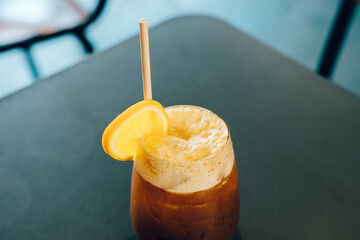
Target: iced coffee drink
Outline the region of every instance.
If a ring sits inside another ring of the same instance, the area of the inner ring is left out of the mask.
[[[216,115],[208,110],[199,107],[189,106],[173,106],[165,109],[169,122],[169,130],[165,133],[158,133],[144,134],[138,137],[139,141],[136,150],[133,168],[131,195],[131,213],[133,225],[136,233],[140,240],[224,240],[231,239],[236,229],[239,215],[239,197],[236,166],[232,144],[228,128],[224,121]]]
[[[222,119],[210,111],[200,107],[182,105],[165,108],[158,102],[152,99],[148,28],[146,19],[139,19],[140,39],[143,80],[143,86],[144,100],[136,103],[128,108],[116,117],[105,129],[102,138],[102,145],[105,152],[114,159],[121,161],[134,161],[132,173],[131,194],[131,216],[134,229],[139,240],[227,240],[231,239],[236,229],[239,216],[239,197],[237,175],[233,148],[228,127]]]

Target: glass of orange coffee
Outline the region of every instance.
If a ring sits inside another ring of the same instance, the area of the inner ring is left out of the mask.
[[[239,195],[237,173],[233,148],[229,130],[225,122],[215,114],[210,111],[200,107],[180,105],[171,107],[165,109],[169,119],[169,131],[165,134],[149,134],[139,136],[139,141],[136,148],[132,175],[131,198],[131,211],[132,223],[139,240],[227,240],[232,238],[237,226],[239,215]]]

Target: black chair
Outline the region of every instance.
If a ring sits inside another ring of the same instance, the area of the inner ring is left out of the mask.
[[[317,67],[317,72],[326,78],[330,78],[332,74],[338,58],[340,52],[348,31],[350,27],[351,23],[355,10],[357,2],[360,2],[359,0],[342,0],[335,19],[332,25],[332,28],[329,34],[327,41],[323,50],[321,58],[319,63]]]
[[[32,36],[2,45],[0,45],[0,52],[18,48],[22,49],[25,52],[27,60],[29,64],[34,77],[37,78],[39,75],[33,59],[31,55],[31,46],[35,43],[62,36],[68,34],[74,35],[79,40],[82,45],[84,49],[85,53],[91,53],[95,50],[93,46],[86,36],[86,28],[98,18],[101,14],[106,4],[106,0],[99,0],[93,12],[88,13],[84,12],[73,0],[66,0],[67,4],[68,4],[75,10],[82,14],[82,18],[80,22],[73,26],[56,29],[47,29],[40,31],[36,32]],[[5,25],[0,23],[0,27]]]

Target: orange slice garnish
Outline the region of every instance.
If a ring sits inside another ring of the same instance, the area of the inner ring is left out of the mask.
[[[139,137],[144,134],[156,134],[167,133],[169,128],[169,120],[164,108],[163,108],[161,104],[153,100],[144,100],[133,105],[119,115],[108,125],[103,134],[102,143],[104,151],[113,158],[119,160],[124,161],[133,160]]]

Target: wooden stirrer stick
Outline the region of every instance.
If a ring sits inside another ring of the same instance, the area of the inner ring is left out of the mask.
[[[140,39],[141,55],[142,69],[143,83],[143,87],[144,99],[152,99],[151,77],[150,62],[149,40],[148,29],[148,25],[147,20],[143,18],[139,20],[140,32]]]

